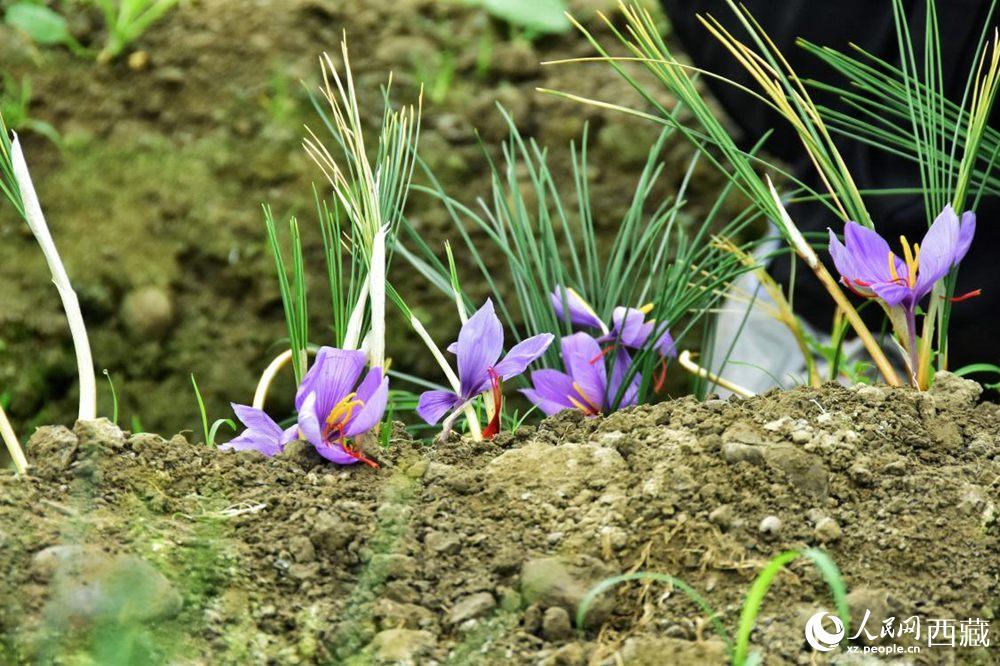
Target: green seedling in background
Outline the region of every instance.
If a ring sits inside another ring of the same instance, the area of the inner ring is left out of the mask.
[[[22,77],[19,83],[10,73],[4,73],[2,92],[0,92],[0,113],[7,122],[9,127],[15,131],[22,132],[32,132],[46,138],[56,145],[61,146],[62,141],[60,135],[51,124],[31,117],[29,112],[32,95],[31,79],[26,76]]]
[[[65,17],[54,10],[43,5],[28,1],[18,2],[8,8],[5,17],[6,23],[28,35],[37,44],[43,46],[65,46],[76,55],[82,57],[95,57],[101,63],[110,62],[122,54],[126,48],[136,40],[171,9],[178,4],[180,0],[90,0],[102,13],[107,33],[104,46],[95,56],[94,51],[81,45],[70,32]]]
[[[112,421],[117,427],[119,416],[119,403],[118,396],[115,385],[108,370],[104,368],[103,372],[109,385],[113,403]]]
[[[446,99],[454,81],[457,68],[455,55],[448,50],[437,54],[427,62],[419,61],[416,65],[415,77],[422,86],[427,97],[433,104],[441,104]]]
[[[65,46],[76,55],[82,57],[89,57],[90,51],[76,40],[70,32],[65,18],[53,10],[43,5],[25,1],[16,3],[7,8],[4,21],[10,26],[27,34],[33,42],[40,46]]]
[[[565,0],[470,0],[469,4],[481,6],[490,14],[508,23],[513,27],[522,29],[528,38],[543,34],[566,33],[572,26],[566,15],[568,6]]]
[[[207,412],[202,396],[194,375],[192,372],[191,377],[192,386],[194,390],[200,413],[205,441],[206,446],[210,447],[214,447],[218,432],[222,425],[228,425],[235,433],[237,430],[236,424],[230,419],[226,418],[216,420],[209,427]]]

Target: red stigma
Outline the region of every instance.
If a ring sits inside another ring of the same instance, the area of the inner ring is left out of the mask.
[[[843,276],[841,282],[853,293],[858,296],[865,298],[872,298],[873,296],[860,291],[852,284],[852,282],[861,287],[870,287],[870,283],[865,282],[858,280],[852,280]]]
[[[982,293],[982,289],[978,289],[971,291],[957,297],[954,297],[949,300],[953,303],[959,303],[981,295]]]
[[[380,468],[379,464],[365,456],[360,449],[353,448],[348,445],[346,439],[342,434],[342,428],[341,424],[334,425],[326,424],[323,429],[322,434],[324,442],[330,446],[338,445],[347,455],[375,469]]]
[[[666,357],[661,357],[661,359],[656,377],[654,381],[654,389],[656,393],[659,393],[663,388],[665,382],[667,369],[667,362]]]
[[[492,367],[487,370],[490,379],[494,408],[494,413],[492,418],[486,429],[482,433],[483,437],[488,440],[496,436],[500,430],[500,425],[502,402],[503,398],[500,386],[500,380],[498,375]]]
[[[617,347],[617,345],[612,344],[605,348],[597,355],[594,358],[590,359],[589,364],[594,365]]]

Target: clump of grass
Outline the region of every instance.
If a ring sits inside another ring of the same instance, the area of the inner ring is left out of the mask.
[[[634,110],[617,104],[554,92],[578,101],[615,109],[677,128],[680,134],[708,156],[708,161],[732,179],[760,212],[776,223],[793,250],[814,271],[860,339],[886,382],[895,385],[901,383],[883,350],[806,239],[802,236],[771,183],[757,173],[761,167],[788,178],[780,169],[741,150],[695,85],[693,76],[706,75],[736,86],[780,115],[796,132],[820,179],[823,191],[816,191],[794,178],[790,179],[797,190],[788,200],[822,202],[838,219],[873,226],[862,195],[846,165],[823,112],[810,96],[809,89],[749,12],[731,0],[726,1],[750,40],[744,44],[711,16],[699,17],[706,28],[748,73],[757,88],[745,87],[712,73],[681,63],[669,50],[648,10],[638,4],[622,1],[620,7],[626,23],[623,29],[606,19],[608,26],[630,54],[624,57],[613,56],[584,27],[577,25],[600,54],[594,59],[608,63],[653,107],[655,113]],[[906,18],[898,2],[894,4],[901,51],[904,59],[903,82],[896,93],[896,110],[912,123],[918,160],[923,164],[923,193],[942,190],[940,148],[945,118],[939,96],[914,94],[913,73],[916,68],[912,40],[905,26]],[[955,170],[954,190],[957,205],[963,203],[967,184],[983,173],[974,166],[982,163],[986,121],[998,89],[1000,57],[996,48],[989,57],[981,40],[977,71],[970,78],[969,124],[953,123],[956,144],[965,146],[965,154]],[[942,327],[947,325],[947,285],[953,283],[953,274],[932,297],[931,311],[925,318],[920,357],[925,360],[918,373],[914,367],[913,382],[922,389],[929,383],[928,362],[937,322],[939,368],[947,351]],[[695,130],[680,121],[676,111],[665,108],[647,87],[622,66],[623,61],[638,62],[690,111],[699,127]],[[940,44],[933,1],[929,3],[926,67],[928,80],[940,83]],[[881,105],[883,84],[852,94],[869,95],[872,104]],[[845,125],[844,118],[836,118],[843,134]]]
[[[689,224],[684,213],[685,200],[699,157],[691,162],[675,195],[658,201],[655,193],[666,168],[661,158],[674,130],[666,129],[653,144],[629,206],[607,248],[599,242],[589,184],[587,131],[580,142],[571,145],[573,192],[561,191],[549,166],[547,149],[522,136],[505,109],[499,109],[509,127],[510,139],[502,146],[500,163],[490,160],[492,190],[472,208],[448,194],[425,166],[431,186],[415,186],[416,190],[438,198],[445,206],[469,256],[485,281],[506,329],[514,332],[516,342],[544,332],[562,336],[572,333],[571,323],[556,316],[550,296],[559,287],[571,288],[585,297],[601,320],[609,322],[615,307],[650,304],[649,315],[659,327],[633,361],[611,408],[617,408],[632,377],[641,377],[639,402],[652,399],[660,358],[651,346],[668,325],[678,344],[701,330],[699,323],[736,277],[752,269],[712,243],[710,230],[735,239],[756,219],[754,211],[725,223],[721,217],[724,202],[734,189],[726,183],[706,216],[696,224]],[[405,229],[416,250],[400,249],[401,254],[440,291],[456,299],[460,314],[475,305],[458,283],[449,246],[445,263],[411,225]],[[544,358],[545,367],[560,368],[559,344],[551,345]],[[512,289],[492,269],[498,263],[509,265]],[[614,360],[619,351],[608,354]]]
[[[579,630],[583,631],[585,619],[595,600],[607,590],[629,581],[648,581],[665,583],[682,591],[708,616],[715,632],[725,644],[733,666],[746,666],[763,663],[760,654],[750,652],[750,639],[765,597],[776,577],[783,569],[798,560],[806,559],[817,568],[830,590],[839,616],[844,624],[845,632],[849,634],[850,620],[846,589],[838,567],[826,553],[817,549],[807,549],[802,551],[791,550],[783,552],[770,560],[758,575],[747,592],[741,611],[734,640],[717,613],[702,595],[682,580],[671,575],[653,572],[637,572],[611,577],[594,586],[584,597],[578,607],[575,621]]]

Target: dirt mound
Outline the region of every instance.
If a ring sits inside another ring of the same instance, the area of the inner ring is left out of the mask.
[[[931,393],[868,387],[800,389],[743,400],[677,400],[590,420],[569,412],[483,445],[462,441],[425,449],[398,432],[389,449],[375,452],[382,469],[332,467],[302,444],[271,460],[254,453],[223,453],[190,444],[182,437],[129,436],[102,422],[38,430],[27,451],[35,467],[31,480],[1,479],[0,558],[11,568],[0,584],[0,633],[10,661],[87,650],[131,650],[127,654],[218,663],[603,663],[662,664],[723,663],[726,651],[705,617],[681,592],[653,584],[627,583],[594,604],[584,634],[575,634],[570,623],[586,590],[609,575],[636,570],[672,573],[702,593],[732,633],[749,583],[769,558],[784,550],[822,546],[838,564],[848,585],[855,627],[870,609],[869,631],[886,617],[995,618],[1000,610],[1000,530],[997,525],[1000,406],[978,402],[979,386],[945,375]],[[770,664],[807,663],[815,656],[802,638],[806,618],[833,603],[817,571],[795,564],[779,577],[767,598],[752,641]],[[918,663],[986,664],[996,655],[985,648],[927,648],[906,657]],[[113,613],[116,596],[151,600],[125,613]]]

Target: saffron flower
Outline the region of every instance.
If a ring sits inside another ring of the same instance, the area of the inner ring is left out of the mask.
[[[483,434],[487,438],[499,433],[500,413],[502,402],[500,383],[523,373],[527,367],[544,353],[554,339],[552,334],[545,333],[528,338],[517,344],[500,360],[503,347],[504,335],[502,325],[495,313],[492,301],[488,299],[484,305],[462,326],[457,341],[447,348],[456,356],[460,388],[458,392],[442,390],[425,391],[419,398],[417,412],[430,425],[438,423],[449,411],[457,413],[480,394],[492,389],[493,399],[493,418]]]
[[[904,236],[900,238],[903,254],[902,259],[894,253],[885,239],[876,232],[852,221],[845,224],[845,243],[841,243],[831,229],[829,251],[844,284],[860,296],[880,299],[888,308],[901,307],[909,313],[915,312],[917,304],[932,291],[935,284],[963,259],[971,244],[975,232],[976,216],[971,210],[963,213],[960,219],[949,204],[936,219],[925,235],[921,244],[911,246]]]
[[[931,225],[920,244],[912,245],[901,235],[902,259],[891,250],[887,241],[876,232],[850,220],[845,226],[845,243],[841,243],[831,229],[829,251],[843,283],[857,295],[879,300],[887,312],[898,337],[909,355],[908,361],[916,382],[921,365],[917,345],[916,311],[920,301],[933,291],[935,284],[944,277],[963,259],[971,244],[975,232],[976,216],[971,210],[963,213],[960,219],[951,205],[947,205]],[[980,294],[977,290],[952,300],[958,301]]]
[[[652,310],[652,303],[641,308],[615,307],[612,313],[612,325],[610,329],[598,316],[594,310],[579,293],[572,289],[558,286],[549,296],[558,319],[567,319],[574,325],[601,330],[602,335],[595,339],[602,344],[613,343],[603,351],[608,352],[620,345],[628,349],[641,350],[645,348],[651,336],[658,330],[662,331],[651,347],[661,356],[660,369],[654,383],[656,391],[661,390],[666,374],[666,362],[668,358],[674,358],[677,354],[674,340],[668,330],[654,320],[646,320],[646,315]],[[567,308],[563,308],[563,294],[565,290]]]
[[[279,425],[267,414],[263,410],[233,403],[231,405],[238,418],[246,428],[241,434],[218,448],[222,450],[256,450],[269,457],[282,453],[285,445],[297,438],[297,424],[283,431]]]
[[[362,462],[375,468],[377,464],[364,456],[359,449],[350,447],[347,441],[367,433],[382,420],[388,402],[388,379],[378,367],[372,368],[362,377],[367,361],[366,353],[360,351],[321,347],[313,365],[302,380],[296,395],[295,404],[298,411],[298,428],[301,436],[312,444],[320,455],[336,464],[347,465]]]
[[[624,350],[616,354],[609,382],[603,351],[598,340],[583,331],[562,338],[561,351],[566,372],[549,369],[537,370],[531,373],[532,388],[520,391],[543,412],[550,416],[566,409],[577,409],[589,416],[609,412],[633,361]],[[623,407],[636,405],[640,378],[635,374],[624,392],[618,406]]]

